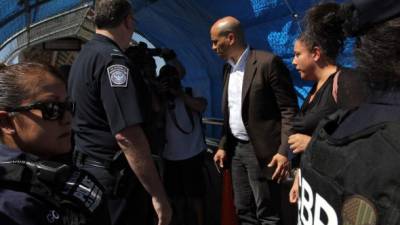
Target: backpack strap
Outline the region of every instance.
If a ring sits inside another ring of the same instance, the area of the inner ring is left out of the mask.
[[[175,108],[176,107],[174,103],[174,102],[170,103],[167,104],[169,104],[168,107],[169,114],[171,119],[175,125],[179,130],[180,131],[185,134],[189,134],[192,133],[195,127],[195,125],[193,115],[191,110],[185,103],[184,105],[186,113],[188,116],[190,120],[191,124],[191,129],[190,129],[187,131],[182,128],[179,124],[176,117]]]
[[[339,102],[338,101],[338,94],[339,86],[338,81],[339,83],[339,77],[341,72],[340,68],[335,74],[333,80],[332,92],[332,96],[334,99],[335,103]]]

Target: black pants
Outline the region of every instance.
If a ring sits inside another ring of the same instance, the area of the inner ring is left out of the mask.
[[[240,225],[275,225],[280,224],[280,218],[279,214],[280,204],[280,185],[273,181],[267,179],[267,175],[262,171],[266,171],[266,167],[269,162],[259,162],[256,157],[253,147],[250,143],[237,143],[232,158],[232,177],[234,196],[234,201]]]
[[[79,163],[75,163],[78,168],[83,169],[94,175],[103,186],[105,189],[106,194],[105,198],[112,225],[128,225],[137,224],[150,225],[154,224],[153,219],[153,212],[150,197],[136,177],[132,174],[127,177],[129,183],[126,184],[124,192],[116,194],[114,188],[117,176],[108,169]],[[126,169],[130,171],[130,168]]]

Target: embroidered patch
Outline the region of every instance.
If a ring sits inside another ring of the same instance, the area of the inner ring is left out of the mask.
[[[107,68],[108,75],[111,87],[127,87],[128,81],[129,70],[126,66],[122,65],[112,65]]]
[[[377,211],[373,203],[366,198],[362,196],[358,195],[352,195],[346,199],[343,205],[342,210],[342,221],[344,225],[356,225],[360,224],[365,225],[376,225],[378,217]]]

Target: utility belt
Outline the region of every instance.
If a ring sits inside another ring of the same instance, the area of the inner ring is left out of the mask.
[[[75,165],[79,168],[84,168],[93,173],[100,181],[106,179],[106,184],[103,184],[106,190],[104,191],[110,196],[117,197],[121,197],[125,196],[131,189],[137,180],[132,172],[126,159],[124,154],[120,151],[115,154],[112,160],[108,160],[95,158],[91,156],[80,151],[74,151],[74,161]],[[109,175],[105,177],[97,177],[102,175],[96,173],[96,169],[105,170],[107,171]]]

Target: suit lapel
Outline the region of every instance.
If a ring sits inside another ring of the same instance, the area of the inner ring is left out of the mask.
[[[224,84],[222,100],[222,105],[221,103],[222,108],[222,112],[225,113],[227,109],[227,103],[228,99],[227,98],[228,94],[229,76],[230,72],[232,68],[230,65],[226,64],[224,66]]]
[[[242,105],[244,101],[247,94],[249,90],[253,79],[255,75],[257,69],[256,64],[255,66],[256,60],[255,51],[251,50],[247,60],[245,70],[243,79],[242,94]]]

